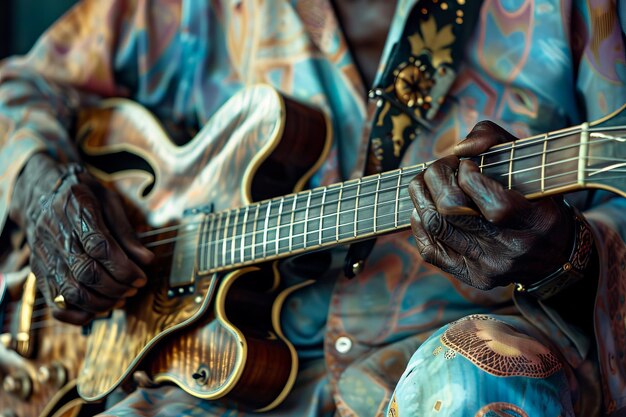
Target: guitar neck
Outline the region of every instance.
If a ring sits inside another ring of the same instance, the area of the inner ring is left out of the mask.
[[[327,248],[409,228],[413,206],[408,193],[408,183],[431,163],[417,165],[271,199],[243,207],[205,215],[200,223],[193,222],[179,239],[185,257],[194,256],[199,274],[206,274],[277,259],[305,252]],[[606,142],[602,137],[616,138],[607,133],[607,129],[592,129],[586,124],[497,146],[484,153],[471,159],[477,163],[482,173],[498,181],[506,188],[517,190],[528,198],[535,198],[584,188],[592,172],[589,161],[593,154],[591,145],[598,146]],[[192,247],[198,248],[194,254],[189,253]]]

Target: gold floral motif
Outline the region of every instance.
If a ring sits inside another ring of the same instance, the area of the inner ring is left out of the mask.
[[[400,114],[396,116],[391,116],[392,126],[392,136],[394,155],[396,158],[400,157],[401,150],[404,145],[404,132],[407,128],[411,126],[411,121],[410,117],[405,114]]]
[[[421,37],[418,32],[408,37],[411,47],[411,51],[414,56],[418,56],[423,50],[429,51],[432,56],[432,64],[435,69],[443,63],[452,63],[451,50],[450,46],[454,42],[455,38],[452,31],[452,25],[449,24],[438,30],[434,17],[430,16],[428,19],[420,23]]]
[[[397,98],[403,103],[409,107],[412,107],[416,105],[421,106],[425,104],[426,95],[427,95],[434,82],[427,73],[422,71],[414,65],[408,65],[398,72],[394,85],[395,93]]]

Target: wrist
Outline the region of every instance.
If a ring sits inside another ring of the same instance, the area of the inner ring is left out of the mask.
[[[525,293],[541,300],[546,300],[584,278],[587,273],[587,269],[592,262],[590,262],[595,252],[595,246],[592,233],[588,224],[580,212],[573,207],[566,203],[570,217],[573,231],[570,235],[573,237],[569,246],[569,254],[559,266],[540,279],[528,284],[516,283],[516,291]]]

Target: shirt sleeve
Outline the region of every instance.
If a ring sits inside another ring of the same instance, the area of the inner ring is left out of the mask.
[[[61,162],[78,160],[78,155],[71,132],[73,121],[80,107],[94,104],[105,97],[131,97],[138,88],[141,71],[148,72],[155,61],[162,58],[163,45],[171,44],[179,30],[177,18],[180,14],[180,3],[157,1],[85,0],[74,7],[46,31],[26,56],[9,58],[0,64],[0,165],[5,168],[0,180],[0,229],[4,227],[15,180],[25,162],[35,152],[46,152]],[[159,84],[159,89],[168,90],[168,82]],[[157,98],[153,103],[156,107],[160,104]]]

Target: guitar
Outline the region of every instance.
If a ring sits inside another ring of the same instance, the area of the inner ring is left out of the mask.
[[[280,311],[286,297],[298,287],[283,288],[277,268],[277,260],[409,228],[412,208],[406,186],[428,163],[306,191],[302,187],[325,158],[330,148],[331,128],[325,115],[283,96],[268,86],[258,86],[242,91],[227,102],[187,145],[175,146],[148,111],[135,104],[117,99],[81,113],[77,128],[80,150],[91,172],[124,197],[135,224],[148,226],[139,235],[160,259],[149,272],[149,285],[108,317],[93,322],[78,383],[78,393],[89,402],[102,399],[139,368],[146,372],[154,383],[174,383],[192,395],[211,400],[232,401],[245,408],[263,411],[280,405],[294,384],[298,363],[295,350],[280,330]],[[483,173],[532,198],[595,187],[626,195],[626,111],[621,111],[603,120],[499,145],[475,158]]]
[[[53,319],[42,297],[37,291],[34,276],[25,269],[19,272],[6,274],[0,280],[0,304],[4,317],[1,323],[0,334],[0,417],[75,417],[83,408],[85,402],[77,393],[75,380],[85,347],[85,339],[81,334],[80,328],[62,323]]]

